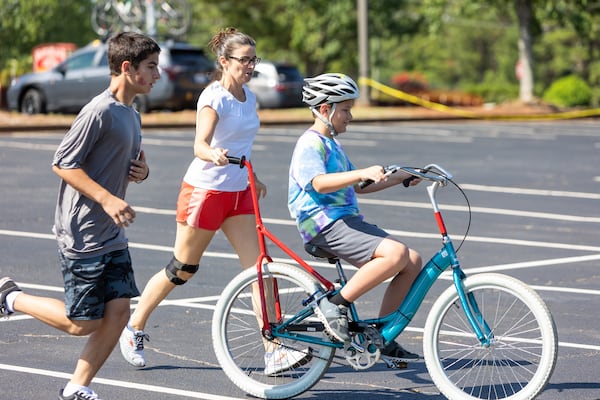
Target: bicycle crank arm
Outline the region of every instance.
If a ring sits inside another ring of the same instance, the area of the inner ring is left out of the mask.
[[[396,360],[393,359],[383,355],[380,358],[386,365],[388,368],[393,369],[405,369],[408,367],[408,363],[404,361]]]

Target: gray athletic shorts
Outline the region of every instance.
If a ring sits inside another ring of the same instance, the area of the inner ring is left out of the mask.
[[[118,298],[131,298],[141,295],[135,283],[130,255],[128,249],[112,251],[107,254],[86,259],[71,259],[66,257],[59,251],[65,288],[65,303],[67,318],[74,320],[94,320],[104,318],[105,303]]]
[[[371,260],[376,249],[384,238],[390,237],[389,234],[377,226],[363,221],[362,216],[350,216],[338,220],[328,226],[315,237],[309,243],[329,252],[357,267],[359,267]]]

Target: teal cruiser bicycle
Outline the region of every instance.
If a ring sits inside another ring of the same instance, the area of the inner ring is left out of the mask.
[[[387,174],[402,170],[429,183],[427,191],[441,236],[441,249],[425,264],[400,307],[387,316],[362,320],[354,303],[350,308],[349,318],[352,340],[346,343],[336,342],[327,335],[315,312],[320,299],[333,293],[346,283],[346,276],[339,260],[317,249],[308,249],[314,256],[327,258],[336,268],[338,276],[336,283],[325,278],[268,230],[263,223],[260,213],[251,163],[244,158],[230,157],[230,162],[247,169],[254,200],[257,230],[261,251],[256,268],[249,268],[238,275],[225,287],[215,308],[212,325],[213,347],[221,367],[230,380],[246,393],[263,399],[281,399],[294,397],[308,390],[317,383],[330,366],[337,351],[343,362],[357,370],[366,370],[382,359],[390,367],[400,367],[381,354],[382,348],[401,334],[409,324],[432,286],[444,271],[450,271],[453,283],[435,301],[426,320],[423,336],[423,354],[428,372],[441,393],[450,399],[532,399],[541,393],[551,377],[556,362],[558,342],[554,321],[545,303],[533,289],[513,277],[495,273],[485,273],[468,276],[462,270],[436,200],[437,191],[452,182],[452,175],[438,165],[430,164],[423,168],[412,168],[395,165],[386,167]],[[265,373],[264,351],[274,344],[308,354],[299,365],[275,375]],[[267,252],[267,238],[298,264],[274,262]]]

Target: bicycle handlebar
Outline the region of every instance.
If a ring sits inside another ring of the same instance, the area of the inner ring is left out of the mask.
[[[411,181],[418,178],[429,181],[436,182],[443,186],[447,185],[447,181],[452,179],[452,174],[447,171],[443,168],[436,164],[429,164],[422,168],[417,168],[402,166],[393,164],[384,167],[384,172],[386,176],[388,176],[400,170],[410,174],[412,176],[403,180],[403,186],[408,187]],[[237,157],[231,156],[226,156],[229,162],[229,163],[239,165],[240,168],[244,168],[246,164],[246,156]],[[361,189],[375,182],[369,179],[358,184]]]
[[[245,156],[239,157],[230,156],[226,156],[229,162],[229,163],[239,165],[241,170],[242,169],[243,169],[245,165],[246,158]]]
[[[430,164],[422,168],[415,168],[396,165],[389,165],[384,168],[385,175],[388,176],[400,170],[408,173],[412,176],[403,181],[403,186],[408,187],[411,181],[418,178],[439,183],[443,186],[447,183],[448,180],[452,179],[452,174],[436,164]],[[359,188],[364,188],[375,182],[369,179],[358,184]]]

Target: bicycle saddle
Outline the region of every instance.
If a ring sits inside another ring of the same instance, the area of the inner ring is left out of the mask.
[[[305,251],[311,255],[318,258],[323,258],[328,259],[329,263],[334,264],[335,264],[338,259],[339,258],[335,255],[313,244],[309,243],[305,243],[304,246]]]

